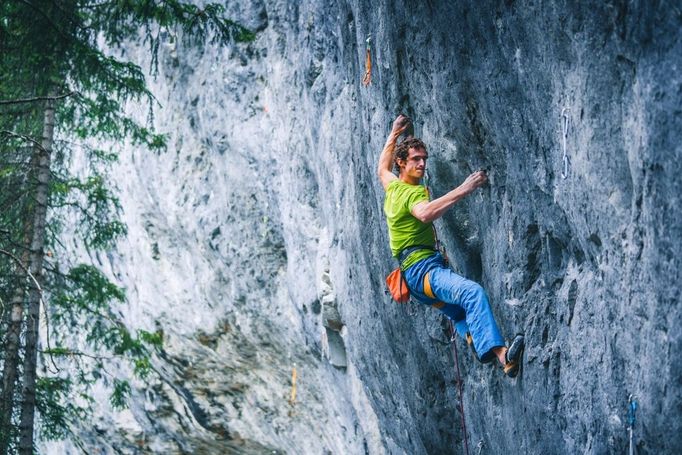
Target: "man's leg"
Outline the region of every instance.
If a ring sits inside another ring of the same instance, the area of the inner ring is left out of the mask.
[[[466,336],[469,331],[468,325],[466,321],[466,315],[463,309],[456,305],[450,304],[446,304],[438,309],[449,319],[451,320],[453,324],[458,335],[462,338],[466,340]]]
[[[504,359],[505,344],[493,315],[485,292],[481,286],[476,283],[458,275],[448,268],[437,267],[429,270],[429,280],[433,293],[437,299],[443,301],[446,305],[442,310],[447,316],[451,314],[456,316],[463,310],[465,314],[465,324],[458,324],[458,333],[467,327],[472,336],[475,349],[481,360],[487,360],[493,357],[497,357],[503,365]]]

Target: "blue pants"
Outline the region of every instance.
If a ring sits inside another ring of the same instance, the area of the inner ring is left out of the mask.
[[[437,253],[412,265],[403,273],[412,296],[422,303],[432,305],[438,302],[442,302],[446,305],[440,309],[455,325],[457,333],[464,338],[468,332],[472,335],[475,351],[481,360],[486,361],[494,357],[493,348],[505,346],[505,344],[491,310],[489,302],[484,290],[480,285],[455,273],[447,266],[441,254]],[[428,273],[432,292],[436,299],[424,295],[424,277]]]

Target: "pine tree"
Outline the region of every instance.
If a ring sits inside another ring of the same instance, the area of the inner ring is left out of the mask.
[[[132,358],[137,372],[143,375],[150,371],[148,346],[158,346],[162,335],[143,332],[132,334],[113,316],[108,304],[125,299],[124,294],[91,265],[76,265],[66,273],[44,268],[48,245],[57,241],[58,227],[50,227],[50,214],[60,205],[77,207],[91,233],[82,240],[92,248],[109,247],[126,229],[116,218],[117,203],[100,174],[81,180],[69,176],[55,164],[59,136],[69,135],[78,140],[130,141],[150,149],[163,149],[165,138],[127,116],[122,107],[127,100],[154,102],[141,67],[107,54],[98,47],[97,40],[102,38],[110,48],[141,37],[148,45],[155,61],[162,31],[200,46],[208,38],[221,42],[253,40],[253,33],[223,16],[224,8],[214,3],[202,7],[174,0],[61,0],[11,0],[0,3],[0,185],[5,191],[0,196],[0,257],[0,279],[13,284],[10,291],[1,293],[2,309],[3,370],[0,412],[0,453],[16,450],[22,454],[33,454],[35,410],[38,406],[48,435],[58,435],[69,418],[82,417],[84,409],[62,401],[73,382],[65,376],[37,377],[41,302],[51,310],[54,330],[87,317],[94,321],[85,336],[97,352],[108,348],[113,354]],[[44,355],[74,358],[88,355],[59,344],[42,350]],[[95,370],[104,368],[101,355],[92,355],[91,369],[75,375],[86,384],[98,376]],[[129,390],[127,383],[114,379],[113,405],[122,405]],[[115,155],[86,147],[93,161],[115,159]],[[19,341],[23,329],[23,356]],[[66,338],[55,332],[55,341]],[[69,145],[61,145],[63,154]]]

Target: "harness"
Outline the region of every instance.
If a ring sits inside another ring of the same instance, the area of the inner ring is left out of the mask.
[[[416,245],[412,246],[409,246],[399,252],[398,257],[399,264],[402,270],[402,265],[409,255],[416,251],[423,250],[427,250],[436,251],[434,247],[426,245]]]

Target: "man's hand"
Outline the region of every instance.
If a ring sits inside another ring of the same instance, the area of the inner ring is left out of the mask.
[[[410,118],[400,113],[397,118],[394,120],[392,128],[392,134],[394,134],[398,137],[412,126],[412,122]]]
[[[387,139],[379,159],[377,174],[385,190],[390,182],[398,178],[392,173],[393,163],[393,154],[397,140],[405,131],[413,131],[411,119],[401,113],[393,122],[392,129]]]
[[[474,190],[483,185],[487,182],[487,176],[485,171],[481,170],[470,174],[461,185],[460,187],[467,195],[473,192]]]

